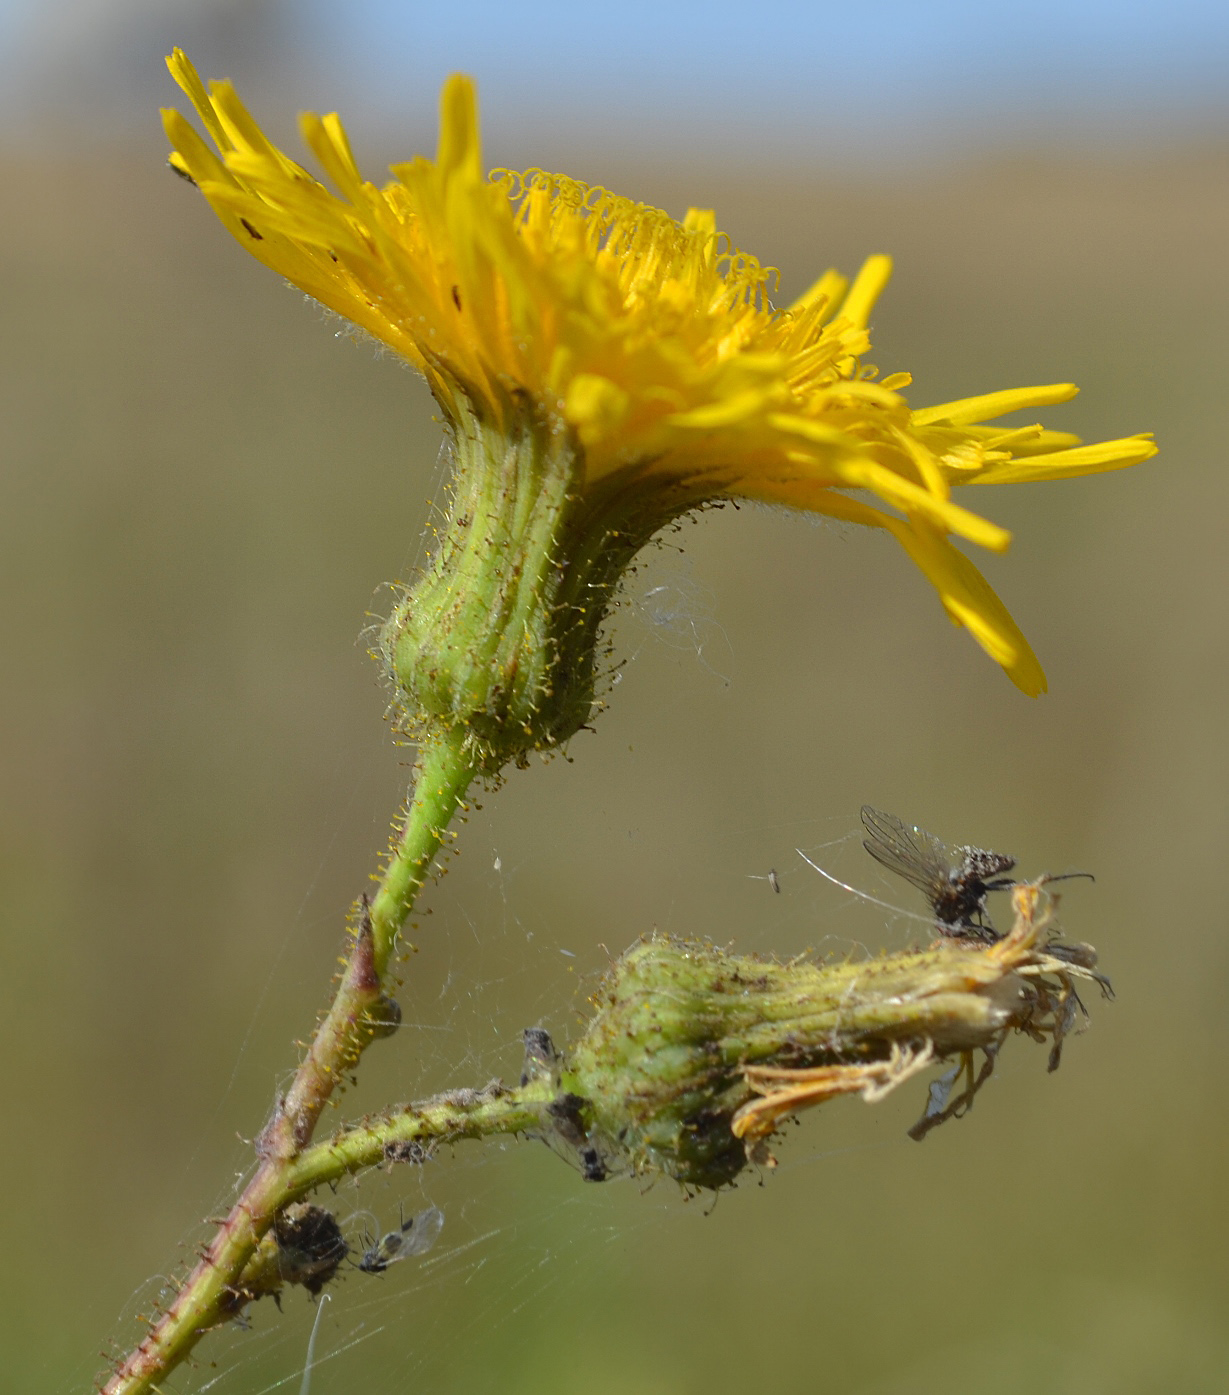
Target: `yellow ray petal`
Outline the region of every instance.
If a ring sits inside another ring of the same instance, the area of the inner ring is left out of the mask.
[[[254,196],[232,186],[198,180],[201,190],[214,206],[222,204],[248,220],[264,236],[278,232],[290,241],[303,243],[326,252],[347,250],[357,255],[364,250],[345,226],[331,221],[309,217],[299,210],[290,211],[273,207]]]
[[[913,424],[920,426],[941,423],[964,425],[987,421],[1012,411],[1062,403],[1072,399],[1080,391],[1074,384],[1054,384],[1044,386],[1010,389],[958,400],[918,410],[913,413]]]
[[[765,405],[769,395],[759,388],[751,388],[687,412],[673,414],[668,420],[669,425],[680,428],[712,430],[741,423],[760,413]]]
[[[166,59],[167,67],[174,79],[189,99],[218,148],[222,153],[234,147],[218,117],[206,87],[195,68],[182,50],[177,46]]]
[[[937,498],[924,488],[887,467],[863,457],[837,461],[836,469],[843,482],[849,486],[869,489],[893,506],[905,512],[928,519],[939,529],[955,533],[980,546],[999,552],[1005,551],[1010,545],[1011,535],[1009,531],[949,501]]]
[[[235,181],[222,161],[204,142],[181,114],[173,109],[162,109],[161,113],[166,134],[181,162],[198,186],[207,181],[233,185]]]
[[[336,187],[352,202],[366,202],[362,198],[362,180],[339,119],[335,113],[323,117],[311,112],[303,112],[299,118],[299,129],[304,142],[312,151]]]
[[[789,308],[789,312],[796,315],[822,302],[824,309],[821,313],[823,319],[831,319],[834,308],[845,295],[849,283],[847,278],[833,269],[829,269],[813,283],[811,287],[794,301]]]
[[[1028,643],[1001,601],[972,562],[936,530],[917,519],[913,527],[897,526],[892,531],[915,563],[939,593],[942,602],[953,622],[966,627],[985,651],[1001,665],[1015,684],[1029,696],[1038,696],[1047,689],[1044,671]]]
[[[772,413],[767,418],[768,425],[787,434],[794,435],[818,445],[840,448],[845,451],[854,451],[857,447],[856,439],[835,425],[807,417],[782,413]]]
[[[1134,437],[1099,443],[991,466],[968,482],[975,484],[997,484],[1068,478],[1114,470],[1140,463],[1156,455],[1158,448],[1150,433],[1143,433]]]
[[[1031,647],[997,595],[967,557],[921,520],[913,525],[829,489],[815,489],[807,508],[848,523],[889,530],[939,593],[940,599],[953,622],[968,629],[980,646],[1002,666],[1014,684],[1029,696],[1038,696],[1047,690],[1045,674]],[[798,508],[801,500],[783,484],[778,499]]]
[[[462,74],[452,74],[446,81],[441,95],[440,112],[440,131],[437,152],[437,164],[445,179],[457,173],[474,182],[480,182],[483,176],[480,135],[476,93],[472,80]]]
[[[211,98],[214,112],[221,123],[234,149],[251,151],[264,157],[292,178],[302,171],[268,139],[242,102],[230,81],[220,81],[211,84]]]
[[[840,307],[839,316],[859,328],[866,328],[871,313],[878,298],[887,285],[892,273],[892,259],[882,253],[870,257],[864,262]]]
[[[950,499],[950,488],[935,457],[921,440],[897,428],[893,428],[893,436],[917,468],[923,486],[936,497],[945,500]]]
[[[974,438],[980,440],[987,450],[1009,453],[1015,455],[1048,453],[1081,445],[1081,438],[1073,434],[1044,429],[1038,424],[1012,429],[1006,429],[982,426],[971,428],[980,434]]]

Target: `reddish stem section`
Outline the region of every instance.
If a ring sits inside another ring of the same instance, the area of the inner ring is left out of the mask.
[[[364,902],[364,915],[332,1003],[317,1030],[290,1087],[256,1141],[259,1167],[171,1305],[103,1386],[103,1395],[142,1395],[187,1356],[204,1333],[234,1315],[232,1285],[280,1210],[303,1192],[292,1181],[293,1162],[310,1141],[322,1111],[343,1077],[355,1069],[364,1050],[376,1036],[386,1034],[388,1020],[382,993],[382,968],[387,964],[395,940],[475,770],[463,732],[451,732],[423,746],[413,801],[374,903]]]
[[[289,1090],[255,1143],[262,1163],[181,1289],[178,1297],[137,1348],[131,1352],[104,1387],[104,1395],[135,1395],[186,1357],[203,1334],[226,1317],[228,1291],[280,1209],[294,1197],[287,1185],[289,1163],[310,1140],[320,1114],[345,1071],[354,1067],[372,1036],[368,1011],[380,997],[380,984],[373,967],[371,926],[366,918],[357,936],[335,999],[319,1028]]]

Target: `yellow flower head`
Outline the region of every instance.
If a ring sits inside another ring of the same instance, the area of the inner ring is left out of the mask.
[[[1081,447],[1075,437],[1037,427],[1011,428],[984,424],[1009,411],[1063,402],[1077,391],[1067,384],[1008,390],[914,411],[903,396],[907,373],[876,382],[860,362],[869,347],[867,321],[892,269],[888,257],[872,256],[851,283],[830,270],[786,310],[771,303],[776,273],[730,245],[708,211],[690,210],[681,223],[656,210],[560,175],[483,171],[472,81],[455,75],[443,87],[439,155],[395,166],[383,190],[361,179],[338,116],[301,116],[302,135],[338,192],[332,193],[268,141],[227,82],[205,85],[178,49],[167,62],[218,148],[216,155],[176,111],[163,112],[175,169],[193,180],[226,226],[248,251],[331,309],[395,349],[422,371],[457,432],[517,436],[529,411],[569,440],[576,463],[571,488],[590,496],[654,498],[656,525],[708,501],[749,497],[891,531],[937,590],[952,620],[964,626],[1027,694],[1045,690],[1043,670],[1002,603],[950,536],[999,552],[1011,541],[1006,530],[951,501],[951,486],[1060,478],[1132,465],[1156,453],[1148,435]]]

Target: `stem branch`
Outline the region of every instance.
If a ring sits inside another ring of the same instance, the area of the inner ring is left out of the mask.
[[[422,746],[413,797],[401,834],[363,918],[333,1000],[312,1041],[290,1087],[255,1143],[260,1165],[168,1310],[154,1323],[145,1339],[123,1360],[104,1388],[104,1395],[142,1395],[186,1358],[204,1332],[232,1315],[232,1286],[280,1209],[317,1183],[303,1181],[295,1165],[314,1156],[321,1181],[327,1180],[321,1149],[302,1154],[336,1085],[356,1066],[364,1049],[379,1034],[383,1013],[371,1011],[381,1003],[384,978],[397,938],[456,811],[477,771],[461,730],[454,728],[433,735]],[[425,1107],[427,1121],[442,1117]]]
[[[407,1145],[522,1133],[541,1126],[542,1107],[550,1102],[557,1090],[552,1082],[539,1080],[510,1090],[495,1082],[481,1090],[465,1089],[448,1092],[422,1102],[394,1109],[376,1119],[343,1129],[335,1136],[304,1151],[289,1168],[286,1179],[287,1201],[298,1199],[322,1185],[386,1161],[397,1161],[399,1150]]]

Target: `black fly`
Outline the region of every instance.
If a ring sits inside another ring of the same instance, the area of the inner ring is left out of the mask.
[[[1017,865],[1015,857],[967,845],[951,846],[917,826],[906,825],[896,817],[867,805],[861,808],[861,819],[868,836],[862,845],[876,860],[917,887],[928,900],[941,933],[949,937],[994,943],[1002,938],[990,921],[987,906],[988,892],[1008,889],[1017,883],[1008,873]],[[1089,946],[1050,946],[1052,955],[1089,969],[1097,960]],[[1093,879],[1090,873],[1077,872],[1044,878],[1048,882],[1080,877]],[[1092,954],[1091,962],[1085,964],[1081,955]],[[1094,975],[1105,989],[1109,983]]]
[[[1014,878],[1006,874],[1016,865],[1014,857],[971,846],[949,846],[933,835],[871,806],[862,806],[861,819],[868,836],[862,845],[877,861],[918,888],[929,902],[941,933],[950,937],[992,943],[1001,938],[990,922],[987,909],[988,893],[1014,886]]]

